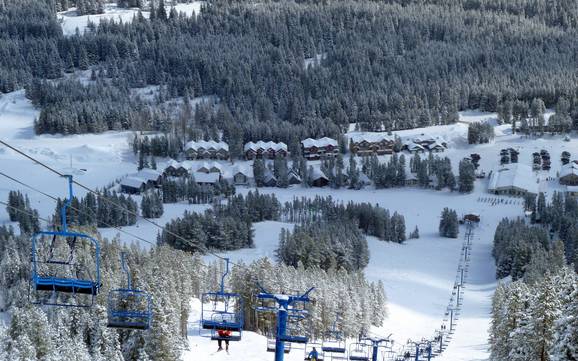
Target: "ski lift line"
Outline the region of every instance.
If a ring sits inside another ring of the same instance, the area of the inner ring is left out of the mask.
[[[0,204],[19,212],[30,216],[36,216],[33,212],[29,212],[25,210],[12,206],[7,203],[3,201],[0,201]],[[38,216],[38,220],[39,219],[49,224],[53,223],[51,221],[45,218]]]
[[[57,202],[58,198],[54,196],[40,190],[23,182],[4,173],[0,171],[0,175],[5,177],[17,183],[43,195]],[[148,244],[155,245],[156,243],[147,240],[139,236],[135,235],[116,226],[113,226],[103,221],[99,222],[110,228],[114,228],[120,232],[135,238]],[[81,214],[85,214],[87,213],[71,205],[67,207]],[[53,224],[54,223],[42,218],[38,218],[45,221],[49,224]],[[96,216],[95,212],[91,210],[92,215]]]
[[[224,261],[226,258],[210,251],[205,247],[192,243],[187,239],[167,229],[156,222],[141,216],[136,212],[127,209],[121,205],[111,200],[90,188],[75,180],[71,181],[78,186],[120,209],[138,218],[140,218],[149,223],[175,237],[190,244],[193,247],[204,253],[211,255]],[[12,150],[35,163],[64,178],[66,175],[35,158],[29,155],[0,139],[0,144],[1,144]],[[239,265],[233,262],[230,263],[234,265]]]

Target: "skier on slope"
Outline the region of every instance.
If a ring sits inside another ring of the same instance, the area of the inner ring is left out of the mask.
[[[228,353],[229,349],[229,339],[233,333],[229,330],[218,329],[217,332],[219,337],[218,342],[218,348],[217,352],[221,351],[223,350],[222,346],[222,342],[224,339],[225,343],[226,350]]]
[[[314,346],[311,352],[310,352],[308,356],[308,360],[313,361],[318,361],[318,352]]]

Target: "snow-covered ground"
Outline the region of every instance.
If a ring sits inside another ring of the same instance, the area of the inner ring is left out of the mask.
[[[287,189],[267,188],[259,191],[273,193],[283,202],[300,196],[330,195],[337,200],[375,203],[405,216],[408,232],[418,225],[422,238],[399,245],[368,238],[372,258],[366,270],[367,279],[383,281],[387,293],[389,316],[382,328],[373,331],[385,335],[392,333],[398,345],[410,338],[430,337],[441,322],[450,298],[456,274],[463,234],[457,240],[440,238],[437,234],[440,212],[445,207],[456,209],[459,214],[473,212],[481,214],[482,223],[475,230],[470,267],[462,310],[454,337],[441,360],[483,360],[488,358],[487,344],[490,302],[495,285],[493,260],[491,254],[493,234],[497,223],[503,217],[522,216],[521,199],[492,196],[486,193],[487,180],[477,180],[475,192],[467,195],[410,188],[381,190],[369,189],[359,191],[347,190],[291,188]],[[96,135],[52,136],[35,136],[32,123],[39,114],[25,97],[23,91],[0,95],[0,138],[59,170],[74,173],[77,180],[91,187],[101,187],[136,170],[135,160],[129,145],[130,132],[108,132]],[[402,138],[424,134],[444,136],[451,147],[440,155],[450,157],[456,171],[459,161],[473,153],[481,154],[480,167],[488,172],[498,164],[500,148],[514,147],[520,151],[519,163],[532,164],[532,152],[548,149],[552,157],[552,170],[534,173],[541,179],[540,187],[549,194],[561,188],[555,179],[560,167],[559,155],[565,149],[575,157],[578,153],[578,142],[573,134],[571,142],[564,142],[561,136],[546,136],[536,139],[512,135],[510,125],[496,125],[496,140],[489,144],[471,146],[466,143],[467,123],[473,121],[493,121],[495,114],[466,112],[461,115],[464,122],[452,125],[416,129],[397,132]],[[0,145],[0,170],[55,196],[65,197],[66,193],[65,181]],[[273,357],[265,351],[265,338],[247,332],[242,342],[231,346],[235,353],[230,356],[220,353],[209,357],[217,348],[210,340],[197,337],[191,325],[190,350],[184,355],[189,359],[209,359],[220,360],[240,354],[245,361],[269,360]],[[262,257],[273,258],[281,227],[292,228],[291,224],[276,222],[264,222],[255,225],[255,248],[226,253],[233,259],[247,262]],[[51,215],[56,203],[0,176],[0,199],[5,200],[9,190],[19,189],[29,195],[33,207],[39,209],[41,216]],[[187,210],[202,211],[206,206],[177,204],[165,206],[165,215],[156,222],[163,224]],[[155,242],[157,230],[142,220],[137,225],[124,228],[130,232]],[[7,214],[3,207],[0,211],[0,224],[8,222]],[[106,237],[114,237],[117,230],[101,230]],[[295,352],[287,360],[300,359],[303,354]],[[246,193],[250,189],[241,187],[238,193]],[[123,240],[132,241],[131,237],[120,235]]]
[[[138,12],[139,8],[131,8],[127,9],[118,7],[115,3],[105,4],[104,14],[86,15],[79,16],[74,8],[58,13],[58,18],[62,27],[64,35],[70,36],[75,34],[77,30],[82,34],[85,30],[89,22],[97,24],[102,20],[110,20],[121,21],[124,23],[131,22]],[[195,14],[199,14],[203,1],[195,1],[190,3],[181,3],[174,6],[177,12],[184,13],[188,16]],[[142,11],[143,16],[147,19],[150,15],[150,11]],[[167,12],[170,10],[171,6],[166,6]]]

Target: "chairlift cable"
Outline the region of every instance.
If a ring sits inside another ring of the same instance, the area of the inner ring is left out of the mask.
[[[0,175],[5,177],[21,185],[26,187],[47,197],[57,202],[59,200],[58,198],[40,190],[25,183],[2,172],[0,172]],[[148,244],[155,245],[155,243],[147,240],[141,237],[124,230],[117,226],[113,226],[103,221],[99,222],[110,228],[113,228],[125,234],[135,238]],[[86,212],[79,209],[73,206],[67,207],[74,210],[80,214],[86,214]],[[92,215],[96,216],[94,211],[90,210]],[[47,221],[49,224],[54,223],[47,220],[41,219]]]
[[[211,255],[222,260],[226,259],[225,257],[221,256],[216,253],[209,250],[204,246],[192,243],[191,240],[185,238],[167,229],[156,222],[141,216],[136,212],[134,212],[111,200],[87,186],[73,179],[72,182],[76,185],[102,199],[120,209],[138,218],[140,218],[156,227],[181,240],[188,243],[193,247],[204,253]],[[63,177],[66,175],[53,168],[39,160],[29,155],[24,152],[0,139],[0,144],[1,144],[12,150],[35,163],[43,167],[59,176]],[[230,262],[231,264],[241,266],[234,262]]]

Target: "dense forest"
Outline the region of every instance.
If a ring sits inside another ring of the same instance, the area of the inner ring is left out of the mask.
[[[548,108],[563,102],[568,115],[578,120],[576,43],[578,10],[572,0],[558,1],[554,7],[546,0],[525,0],[512,3],[502,0],[456,1],[337,1],[326,3],[311,1],[262,2],[257,8],[252,1],[208,1],[197,17],[186,17],[153,4],[151,20],[139,15],[130,23],[103,22],[91,27],[84,34],[64,37],[54,17],[54,3],[49,1],[5,0],[0,7],[0,89],[7,92],[26,85],[30,98],[43,109],[36,128],[39,133],[100,131],[107,129],[158,129],[199,136],[222,129],[225,141],[234,144],[257,139],[283,140],[292,147],[307,136],[337,136],[354,121],[363,129],[398,129],[455,122],[458,110],[473,108],[500,112],[508,122],[516,102],[530,103],[539,98]],[[185,127],[175,127],[137,98],[129,96],[129,89],[147,85],[159,86],[158,102],[175,97],[217,96],[220,100],[219,113],[201,112],[185,122]],[[66,73],[90,68],[92,80],[61,85],[33,79],[59,79]],[[304,61],[320,54],[319,60],[305,67]]]
[[[490,347],[492,360],[528,360],[532,361],[555,360],[578,360],[578,325],[576,315],[578,311],[578,254],[576,244],[578,203],[575,198],[558,193],[553,194],[551,202],[547,202],[544,194],[540,193],[538,197],[526,196],[525,208],[533,213],[528,222],[521,219],[513,220],[504,219],[498,226],[495,233],[493,254],[496,261],[498,278],[511,277],[512,282],[505,282],[499,285],[493,297],[492,316],[492,323],[490,331]]]

